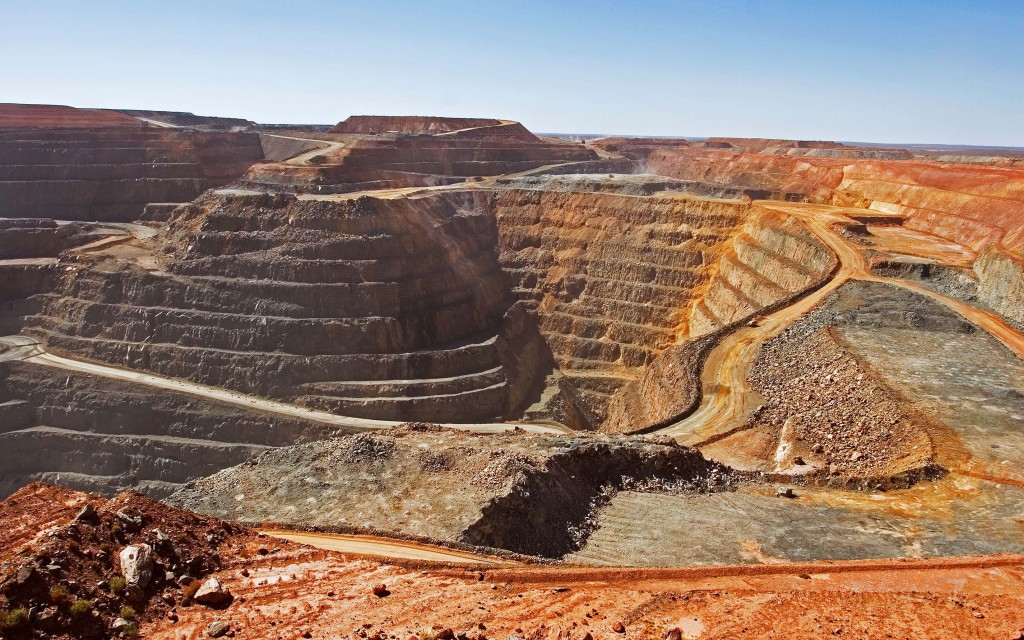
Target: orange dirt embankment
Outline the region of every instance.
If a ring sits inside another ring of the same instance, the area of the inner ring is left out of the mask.
[[[17,104],[0,104],[0,128],[9,127],[80,128],[97,127],[141,127],[140,120],[112,110],[90,109],[80,109],[67,106],[54,105]]]
[[[157,526],[183,558],[198,556],[209,534],[216,564],[203,563],[198,575],[218,578],[234,597],[230,604],[219,610],[182,602],[184,588],[156,577],[144,593],[147,599],[136,604],[142,638],[201,638],[212,621],[227,622],[234,638],[259,639],[306,637],[422,638],[448,628],[475,640],[516,636],[535,639],[636,638],[662,637],[668,629],[679,628],[681,638],[851,638],[903,637],[1014,638],[1021,630],[1020,609],[1024,601],[1021,555],[903,561],[873,561],[650,569],[614,569],[571,567],[466,567],[403,559],[389,563],[285,542],[128,495],[106,503],[95,499],[99,519],[68,526],[86,496],[54,487],[34,484],[0,506],[0,529],[22,532],[5,538],[3,549],[21,550],[26,562],[51,560],[58,553],[65,558],[58,574],[36,571],[41,589],[58,580],[72,589],[72,597],[89,598],[105,626],[112,623],[122,599],[94,586],[97,578],[116,574],[120,546],[138,540],[159,540],[150,530]],[[82,627],[60,609],[51,637],[80,638]],[[32,637],[34,621],[7,632],[12,638]],[[117,528],[119,509],[130,518]],[[141,519],[142,527],[133,533],[133,518]],[[19,588],[8,590],[20,605]],[[159,551],[158,562],[170,561]]]
[[[957,241],[976,250],[997,242],[1016,252],[1024,248],[1024,218],[1020,214],[1024,204],[1024,170],[1019,169],[912,161],[875,161],[749,153],[712,149],[677,147],[654,149],[647,158],[648,169],[670,177],[767,190],[777,198],[796,197],[816,202],[863,208],[906,216],[908,227]]]

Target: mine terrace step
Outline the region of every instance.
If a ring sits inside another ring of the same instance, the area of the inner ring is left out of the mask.
[[[415,397],[425,397],[450,395],[492,387],[505,381],[504,368],[500,365],[490,369],[456,376],[416,379],[339,381],[335,382],[309,383],[300,386],[299,393],[311,395],[336,397],[344,399],[359,398],[369,399],[380,398],[388,398],[399,400]]]

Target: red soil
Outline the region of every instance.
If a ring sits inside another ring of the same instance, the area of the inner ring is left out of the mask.
[[[646,160],[651,171],[675,178],[763,189],[780,199],[786,194],[795,194],[814,202],[879,209],[894,208],[907,216],[907,227],[957,241],[976,250],[996,242],[1016,252],[1024,248],[1024,218],[1020,214],[1024,204],[1024,170],[918,161],[861,160],[792,156],[685,147],[652,148]]]
[[[145,521],[140,537],[157,525],[185,557],[206,550],[204,557],[218,560],[196,574],[217,576],[236,598],[224,611],[181,604],[181,589],[169,582],[149,588],[147,604],[139,606],[143,638],[205,638],[205,630],[214,620],[228,621],[234,638],[369,638],[401,640],[430,633],[441,638],[445,628],[472,638],[635,638],[661,637],[669,628],[680,628],[682,638],[871,638],[898,637],[1017,638],[1024,623],[1018,614],[1024,602],[1023,556],[1011,556],[914,561],[881,561],[668,569],[613,569],[558,567],[463,568],[398,561],[387,563],[293,544],[189,514],[130,494],[100,505],[101,523],[92,528],[107,534],[103,522],[123,508]],[[70,521],[85,496],[53,487],[31,485],[0,505],[0,528],[23,531],[2,541],[20,547],[24,557],[39,555],[44,544],[50,556],[67,538],[69,526],[53,528],[54,523]],[[78,564],[64,559],[64,582],[84,591],[92,588],[97,575],[76,572]],[[73,525],[81,540],[76,552],[85,558],[95,557],[89,526]],[[0,575],[0,589],[7,593],[12,569],[8,564]],[[76,637],[82,634],[68,629],[47,637]],[[386,584],[387,595],[375,595],[375,586]],[[30,531],[49,533],[33,540]]]
[[[141,127],[140,120],[112,110],[88,109],[80,109],[67,106],[56,105],[8,104],[0,104],[0,127],[65,128],[116,127]]]

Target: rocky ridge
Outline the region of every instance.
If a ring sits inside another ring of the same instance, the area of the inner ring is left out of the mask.
[[[251,522],[271,521],[294,525],[396,532],[556,558],[578,547],[588,533],[588,519],[607,492],[627,487],[682,491],[720,490],[731,483],[729,470],[670,440],[592,436],[561,437],[528,435],[524,433],[474,434],[427,425],[408,425],[384,431],[275,450],[183,488],[168,499],[171,504],[228,519]]]

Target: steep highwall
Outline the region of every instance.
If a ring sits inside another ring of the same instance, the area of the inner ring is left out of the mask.
[[[560,384],[572,386],[573,401],[595,428],[603,419],[607,401],[619,386],[633,379],[668,346],[674,343],[693,297],[705,284],[719,253],[741,223],[750,205],[743,201],[674,196],[638,196],[604,193],[518,189],[499,190],[495,198],[502,266],[510,278],[514,294],[536,312],[542,332],[564,377]]]
[[[153,202],[188,202],[207,189],[229,183],[240,177],[251,164],[264,157],[257,134],[251,133],[220,133],[167,129],[109,127],[100,129],[0,129],[0,218],[46,217],[69,220],[131,221],[140,217],[146,204]]]
[[[645,163],[647,170],[671,177],[740,187],[764,189],[772,193],[772,199],[796,199],[869,209],[906,215],[906,227],[949,239],[977,250],[998,241],[1014,252],[1024,248],[1024,171],[1011,168],[915,161],[900,161],[834,157],[817,157],[812,153],[801,156],[743,152],[732,150],[680,147],[660,147],[649,150]]]
[[[641,377],[622,386],[612,398],[601,430],[610,433],[633,433],[650,429],[677,419],[696,408],[701,398],[701,374],[705,357],[728,328],[764,310],[777,307],[825,281],[837,265],[837,258],[800,220],[755,206],[740,232],[733,236],[717,261],[716,270],[691,307],[689,325],[678,343],[664,350],[643,372]]]
[[[827,201],[843,179],[843,168],[849,161],[827,158],[810,158],[768,154],[748,153],[700,148],[660,148],[652,150],[643,165],[649,172],[681,179],[745,188],[762,190],[770,194],[769,199]]]
[[[977,166],[944,165],[925,163],[860,162],[847,166],[833,199],[834,204],[857,206],[906,215],[906,227],[942,237],[978,250],[998,241],[1011,250],[1020,251],[1024,245],[1024,171]]]
[[[992,246],[980,254],[974,265],[974,270],[979,279],[978,299],[1018,325],[1024,325],[1024,259],[1018,254],[1014,254],[1002,248]]]
[[[497,232],[488,191],[466,191],[396,199],[365,197],[347,200],[307,200],[285,195],[236,195],[212,193],[177,211],[170,225],[165,270],[146,270],[132,264],[93,264],[86,260],[60,272],[54,293],[46,296],[28,331],[46,340],[52,349],[166,375],[292,401],[353,416],[381,419],[468,422],[507,417],[532,393],[519,359],[541,366],[544,357],[523,318],[508,314],[512,301],[497,256]]]

